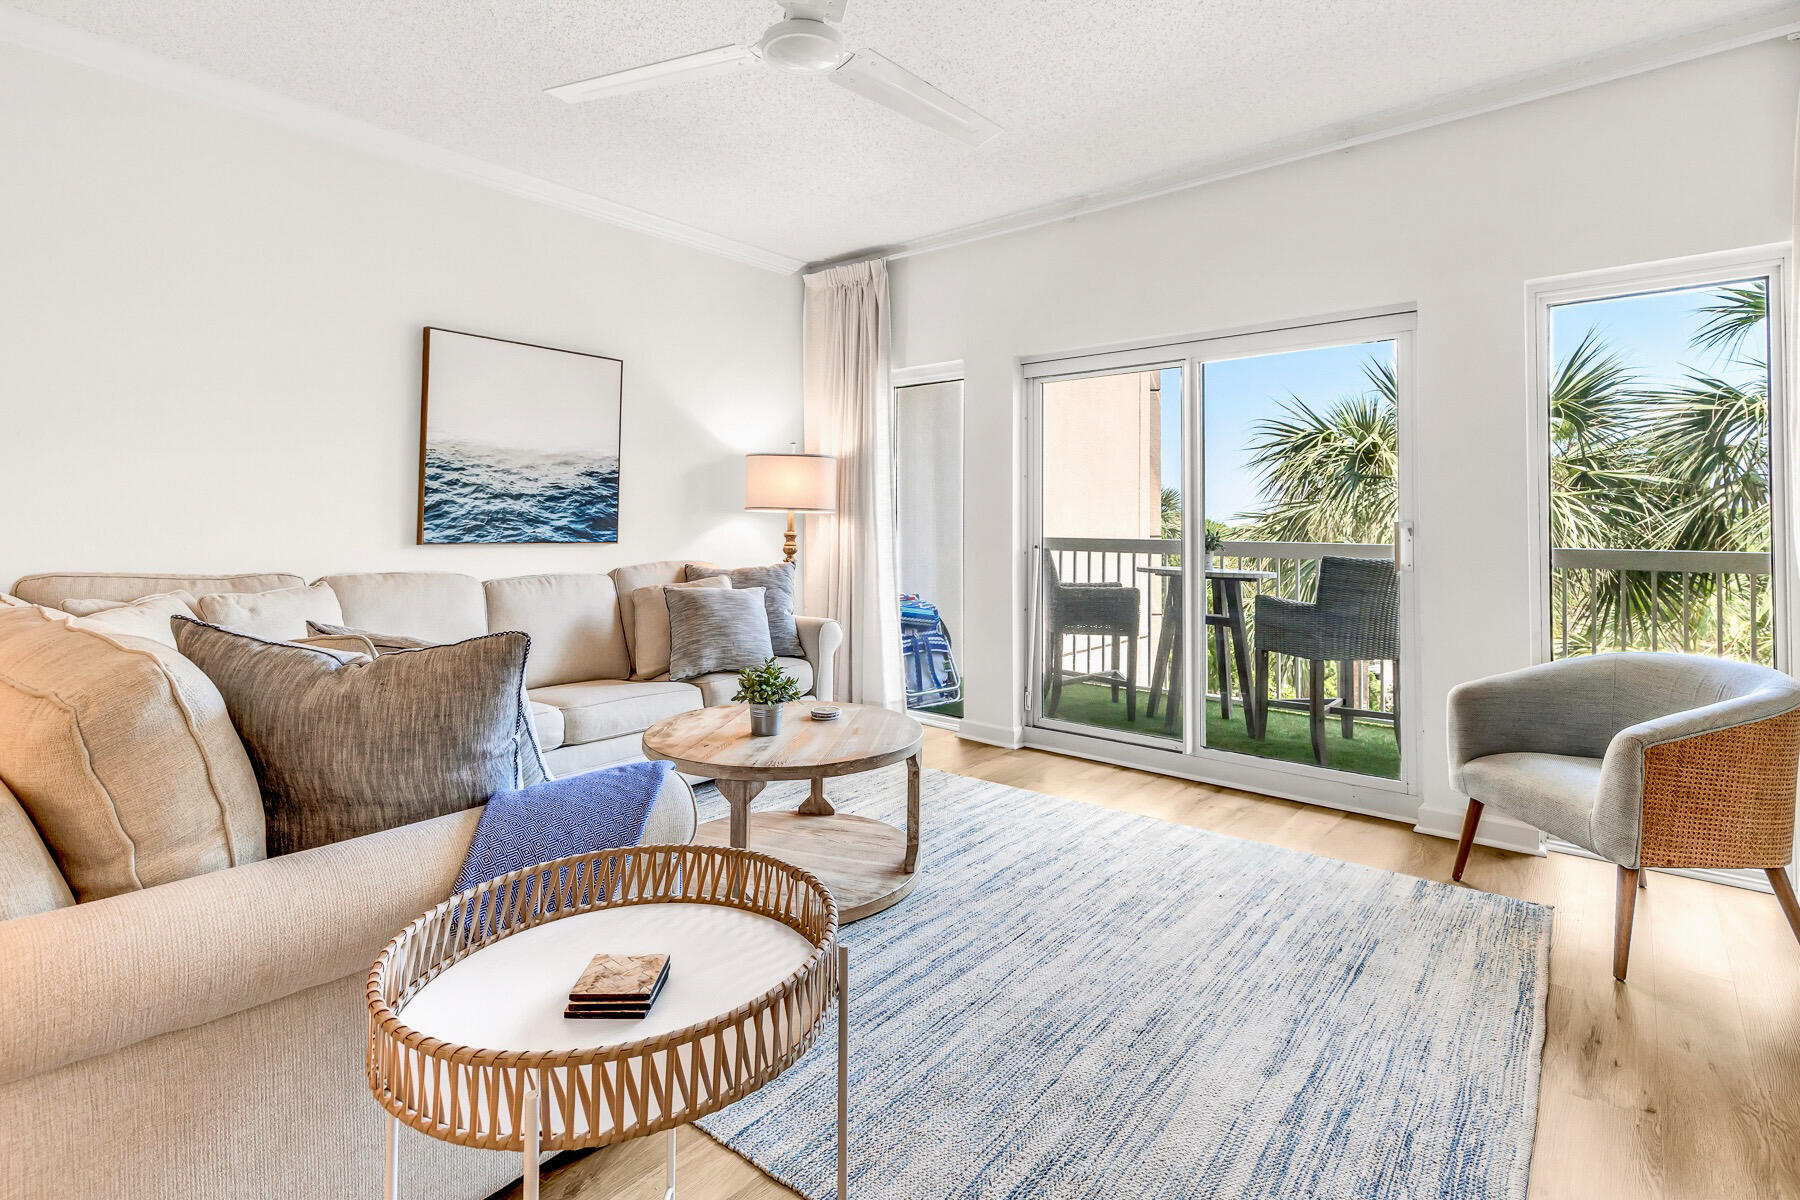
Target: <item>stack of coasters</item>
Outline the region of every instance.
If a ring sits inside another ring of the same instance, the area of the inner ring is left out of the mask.
[[[665,984],[668,976],[669,960],[667,954],[619,955],[602,953],[594,957],[570,992],[564,1018],[583,1019],[636,1019],[646,1016]]]

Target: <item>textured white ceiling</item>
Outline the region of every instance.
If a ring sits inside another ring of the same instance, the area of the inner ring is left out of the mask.
[[[1000,123],[1006,132],[985,147],[969,148],[822,81],[764,69],[570,107],[540,93],[552,84],[754,37],[781,12],[757,0],[151,0],[11,0],[13,7],[491,162],[793,258],[815,261],[920,237],[1206,163],[1623,48],[1774,10],[1767,0],[1357,0],[850,0],[843,27],[851,46],[872,46]]]

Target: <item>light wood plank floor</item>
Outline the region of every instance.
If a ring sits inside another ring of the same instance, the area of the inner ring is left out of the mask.
[[[1616,986],[1610,975],[1614,868],[1561,854],[1542,859],[1477,848],[1464,879],[1477,888],[1556,905],[1547,1032],[1531,1191],[1535,1200],[1608,1196],[1676,1200],[1800,1197],[1800,949],[1770,896],[1655,873],[1639,902],[1629,984]],[[1447,881],[1455,845],[1390,822],[1030,750],[1006,751],[927,730],[926,766],[1428,878]],[[661,1200],[663,1140],[659,1136],[588,1155],[562,1166],[544,1185],[545,1200]],[[787,1200],[795,1194],[691,1127],[679,1135],[680,1195],[691,1200]]]

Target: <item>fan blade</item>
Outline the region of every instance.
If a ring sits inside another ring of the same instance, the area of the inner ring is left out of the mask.
[[[868,48],[858,51],[832,72],[832,79],[852,92],[890,108],[912,119],[973,145],[983,144],[1001,131],[999,126],[919,77]]]
[[[810,19],[828,22],[842,21],[847,0],[778,0],[788,18]]]
[[[546,94],[574,103],[727,73],[759,61],[751,46],[730,45],[545,89]]]

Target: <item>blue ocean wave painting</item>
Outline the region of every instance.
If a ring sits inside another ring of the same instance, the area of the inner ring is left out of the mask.
[[[524,450],[472,441],[434,438],[428,442],[425,458],[423,541],[427,543],[514,543],[537,542],[617,543],[619,468],[616,456]]]

